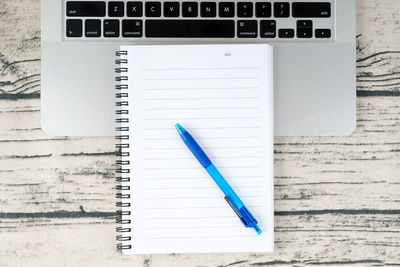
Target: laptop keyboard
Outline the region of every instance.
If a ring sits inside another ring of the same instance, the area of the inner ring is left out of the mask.
[[[292,40],[315,41],[332,41],[334,25],[333,0],[322,2],[311,1],[307,2],[288,1],[284,2],[258,1],[183,1],[77,1],[65,1],[65,39],[69,40],[90,39],[140,41],[140,40],[191,39],[250,39],[288,41]]]

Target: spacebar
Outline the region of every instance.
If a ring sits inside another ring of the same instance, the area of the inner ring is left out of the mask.
[[[234,27],[234,20],[147,20],[145,24],[145,33],[146,37],[153,38],[233,38],[235,34]]]

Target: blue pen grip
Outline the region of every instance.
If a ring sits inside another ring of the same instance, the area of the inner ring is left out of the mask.
[[[204,152],[199,145],[190,134],[186,131],[181,134],[181,137],[184,142],[196,158],[204,168],[206,168],[211,165],[211,161],[210,160]]]

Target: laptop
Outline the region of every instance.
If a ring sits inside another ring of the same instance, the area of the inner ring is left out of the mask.
[[[114,118],[115,106],[114,83],[115,53],[121,45],[150,44],[220,44],[243,43],[268,43],[274,46],[274,94],[275,136],[349,136],[356,128],[356,77],[355,0],[262,1],[258,0],[237,1],[221,0],[195,1],[191,0],[153,1],[89,1],[67,0],[42,0],[42,82],[41,97],[43,130],[51,136],[114,136],[115,123]]]

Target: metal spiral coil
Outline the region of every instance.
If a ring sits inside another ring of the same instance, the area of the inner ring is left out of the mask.
[[[119,57],[128,55],[128,51],[116,51],[117,58],[114,63],[119,66],[115,69],[115,73],[118,74],[115,78],[116,100],[116,117],[116,139],[118,142],[116,145],[116,155],[118,158],[116,161],[116,189],[117,191],[116,196],[117,200],[116,205],[117,209],[116,214],[116,223],[120,225],[116,229],[117,234],[116,238],[119,242],[116,249],[121,250],[132,249],[132,245],[125,245],[121,242],[133,240],[129,234],[133,230],[127,225],[131,225],[131,220],[125,217],[131,215],[131,212],[122,210],[124,208],[131,207],[130,199],[131,195],[129,194],[130,186],[120,184],[131,181],[130,174],[130,162],[128,159],[130,153],[126,150],[130,148],[129,125],[129,119],[127,116],[130,112],[125,108],[129,106],[127,99],[129,94],[127,91],[129,85],[125,83],[128,81],[128,76],[124,75],[128,72],[128,68],[121,66],[128,63],[127,59]]]

